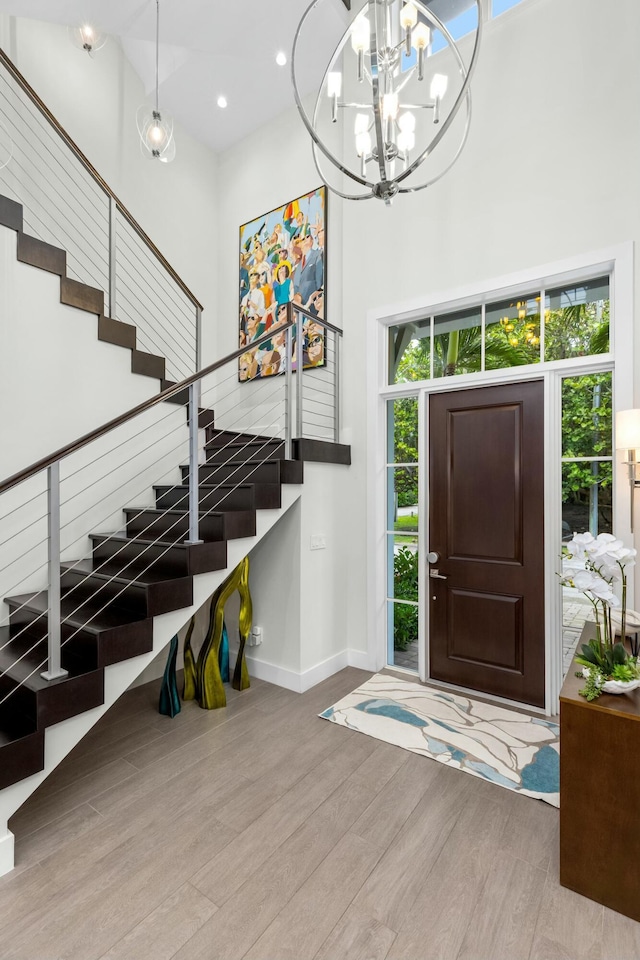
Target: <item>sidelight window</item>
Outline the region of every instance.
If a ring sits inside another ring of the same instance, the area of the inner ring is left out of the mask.
[[[419,487],[418,448],[418,398],[412,397],[387,401],[388,432],[387,473],[387,588],[388,664],[418,671],[419,608],[418,603],[418,491]]]

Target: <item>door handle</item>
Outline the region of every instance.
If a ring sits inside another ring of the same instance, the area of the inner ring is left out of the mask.
[[[445,575],[440,574],[437,569],[433,569],[429,571],[430,578],[436,579],[440,579],[445,580],[449,578]]]

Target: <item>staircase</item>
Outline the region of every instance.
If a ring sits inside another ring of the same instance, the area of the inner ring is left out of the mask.
[[[156,509],[125,507],[125,533],[92,533],[92,557],[62,564],[61,584],[63,629],[62,663],[69,677],[48,682],[40,676],[42,662],[47,660],[48,599],[45,591],[5,598],[10,610],[9,639],[0,654],[0,700],[11,694],[0,709],[0,789],[43,770],[45,728],[104,703],[104,669],[109,665],[153,651],[153,617],[193,605],[193,577],[206,572],[227,570],[227,541],[256,536],[256,511],[281,508],[283,484],[301,484],[303,477],[303,463],[284,459],[284,442],[220,431],[209,425],[207,431],[207,462],[200,466],[200,544],[183,543],[188,530],[188,486],[155,486]],[[268,456],[256,461],[256,453],[264,448]],[[188,479],[189,465],[181,466],[184,481]],[[236,483],[223,482],[233,476]]]
[[[9,614],[0,621],[0,877],[13,867],[13,838],[6,825],[13,813],[209,597],[228,574],[298,498],[305,460],[349,464],[350,448],[335,442],[304,437],[303,417],[314,400],[315,383],[322,411],[317,418],[336,441],[339,432],[338,367],[339,329],[299,310],[297,341],[303,342],[303,318],[322,324],[335,349],[325,371],[314,371],[303,405],[303,369],[263,384],[280,412],[269,422],[258,384],[237,384],[237,352],[199,371],[201,305],[1,50],[0,100],[16,97],[26,121],[20,132],[20,162],[2,172],[4,196],[0,194],[0,226],[16,232],[17,261],[59,277],[59,302],[96,317],[100,350],[116,356],[113,346],[130,351],[132,375],[157,379],[161,391],[147,400],[10,478],[0,477],[0,598]],[[104,263],[85,257],[90,238],[81,231],[87,221],[75,190],[77,182],[107,218],[101,229],[107,237]],[[59,656],[66,676],[46,680],[41,674],[51,660],[50,642],[60,628]],[[152,263],[154,297],[142,293],[135,281],[148,262]],[[31,483],[36,479],[48,501],[39,517]],[[126,443],[161,452],[140,462],[138,449],[125,456]],[[23,189],[32,199],[28,212],[29,231],[24,230]],[[285,329],[291,358],[293,318],[291,308]],[[179,437],[180,454],[173,459],[168,437]],[[66,494],[62,506],[72,514],[60,519],[60,486]],[[72,464],[60,484],[59,464]],[[72,529],[60,549],[60,530]],[[59,594],[60,616],[49,619],[49,611],[57,608]],[[159,353],[139,348],[141,343],[159,347]],[[36,147],[46,141],[43,163]],[[38,557],[27,570],[23,558]],[[122,401],[114,378],[113,397]],[[142,424],[132,438],[128,427]],[[57,245],[62,235],[69,254]],[[198,536],[191,537],[198,516]],[[297,438],[293,439],[294,410]]]

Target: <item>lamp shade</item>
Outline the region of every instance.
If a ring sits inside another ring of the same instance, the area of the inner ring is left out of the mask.
[[[626,410],[618,411],[616,415],[616,449],[631,450],[640,449],[640,409],[628,409]]]

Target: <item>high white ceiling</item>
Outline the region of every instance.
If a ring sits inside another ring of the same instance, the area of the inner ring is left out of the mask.
[[[294,104],[289,66],[279,67],[274,57],[281,50],[290,56],[295,30],[310,0],[160,0],[160,105],[186,129],[217,152],[225,149]],[[119,38],[127,56],[150,95],[155,85],[155,58],[156,0],[0,0],[0,13],[74,26],[89,18],[108,33]],[[313,50],[308,52],[305,67],[311,77],[326,63],[349,18],[343,0],[326,0],[326,18],[317,34]],[[229,100],[227,109],[220,109],[215,102],[221,93]]]

